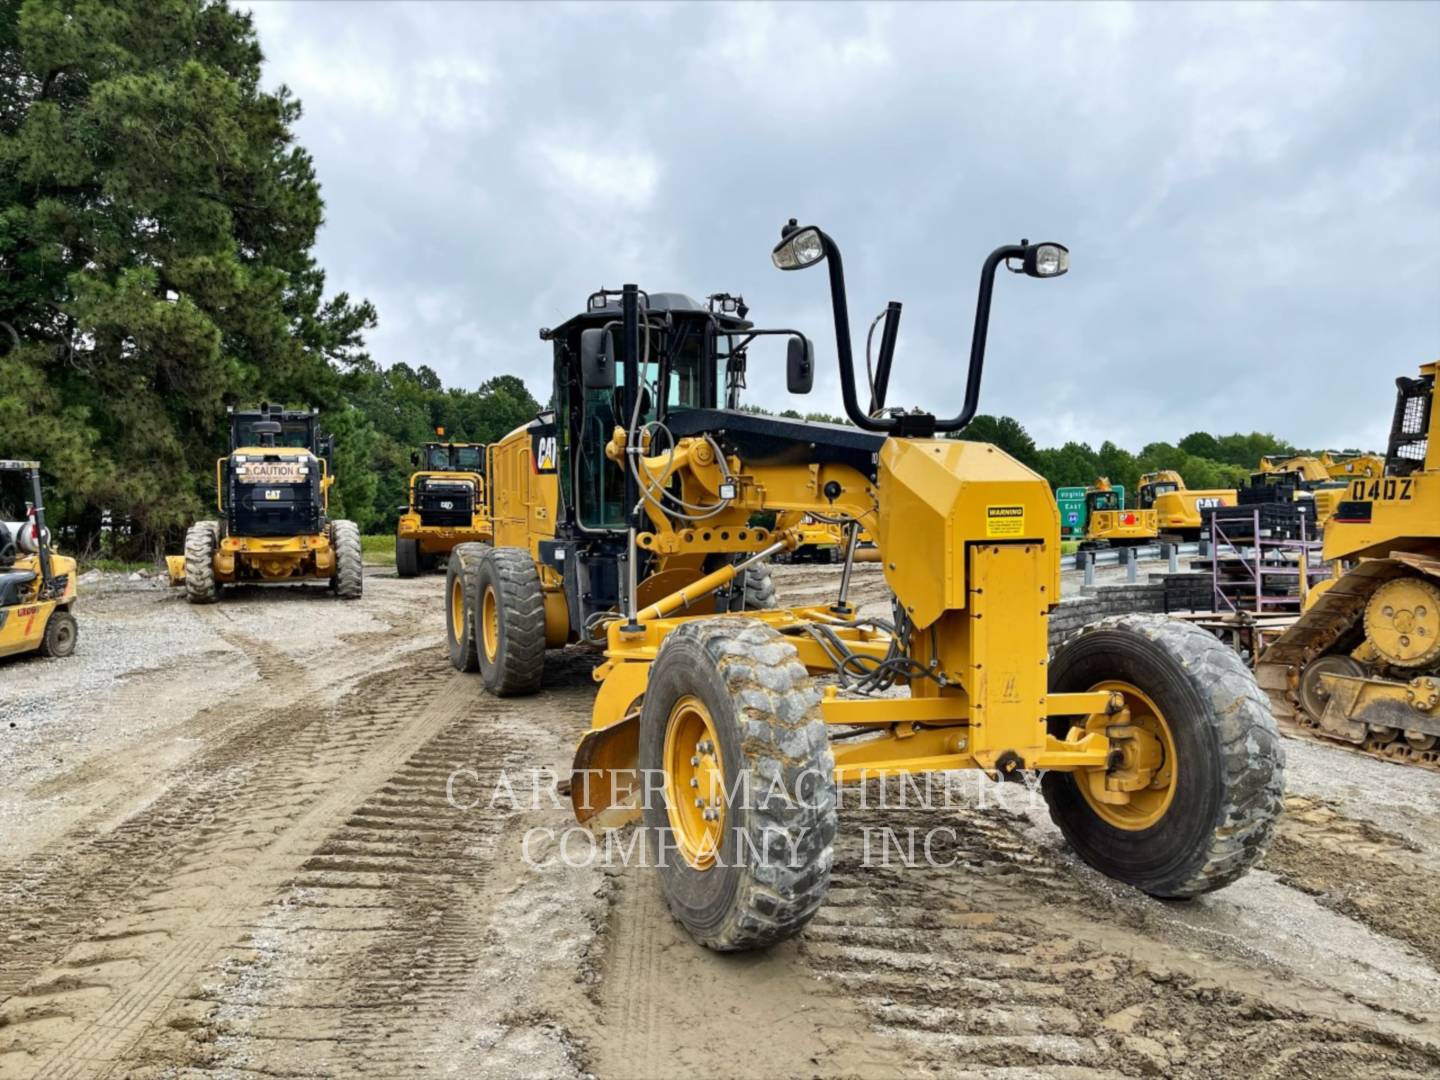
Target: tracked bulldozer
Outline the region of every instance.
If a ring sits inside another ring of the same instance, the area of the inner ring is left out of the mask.
[[[459,544],[491,542],[492,532],[484,497],[486,446],[477,443],[431,442],[412,455],[412,463],[418,470],[409,477],[407,504],[401,508],[396,531],[395,554],[398,577],[407,578],[440,567]]]
[[[363,569],[359,530],[353,522],[329,518],[329,494],[333,481],[333,439],[321,432],[317,410],[289,410],[263,402],[258,409],[229,410],[229,452],[215,463],[217,519],[197,522],[187,531],[184,555],[166,557],[171,585],[184,587],[188,602],[205,605],[220,600],[224,587],[234,584],[289,584],[322,581],[341,599],[360,599],[363,589]]]
[[[1440,768],[1440,440],[1440,412],[1433,407],[1438,363],[1423,364],[1418,377],[1397,379],[1397,401],[1382,475],[1351,479],[1324,532],[1324,558],[1338,564],[1341,574],[1313,590],[1307,610],[1259,657],[1256,674],[1283,726],[1292,733],[1317,736],[1366,750],[1377,756]]]
[[[803,334],[699,316],[673,297],[626,286],[615,296],[597,294],[587,315],[541,335],[555,346],[556,387],[579,385],[556,409],[495,446],[490,477],[497,545],[468,565],[450,620],[472,621],[486,687],[503,694],[537,689],[545,645],[580,639],[603,651],[590,729],[579,742],[568,788],[576,818],[598,828],[639,823],[672,913],[697,941],[717,950],[759,949],[798,932],[824,901],[833,857],[839,784],[900,774],[975,768],[998,780],[1035,773],[1058,826],[1082,858],[1109,875],[1160,897],[1189,898],[1235,880],[1261,855],[1280,804],[1283,757],[1267,703],[1239,658],[1203,631],[1154,616],[1123,616],[1088,626],[1050,657],[1047,614],[1060,598],[1059,517],[1047,481],[992,445],[946,439],[976,415],[994,281],[1002,267],[1041,280],[1066,273],[1069,253],[1061,244],[1009,244],[993,251],[982,268],[964,406],[952,417],[885,405],[901,307],[890,303],[867,408],[859,402],[840,249],[826,233],[791,221],[771,257],[783,271],[827,265],[847,426],[806,423],[718,406],[748,344],[766,332],[787,337],[787,389],[808,393],[814,377],[813,347]],[[802,542],[805,514],[842,522],[852,540],[863,527],[874,539],[891,601],[878,613],[859,612],[849,598],[851,541],[833,602],[716,614],[745,573]],[[558,502],[538,496],[534,476],[557,473]],[[759,513],[775,513],[774,529],[748,524]]]

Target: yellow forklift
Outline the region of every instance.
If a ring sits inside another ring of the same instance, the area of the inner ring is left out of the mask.
[[[72,656],[78,639],[78,627],[72,611],[77,596],[75,560],[52,552],[46,523],[39,462],[23,460],[0,460],[0,658],[38,650],[44,656],[60,658]]]
[[[858,397],[840,249],[824,231],[790,222],[771,256],[783,271],[827,265],[845,411],[853,426],[820,424],[729,409],[721,392],[746,346],[764,333],[787,337],[787,389],[807,393],[814,379],[813,347],[802,333],[717,319],[676,294],[647,294],[633,285],[594,297],[584,313],[540,335],[553,346],[556,409],[494,444],[489,474],[496,542],[470,562],[449,618],[473,622],[485,687],[502,695],[538,690],[547,648],[582,640],[603,652],[590,728],[579,743],[568,788],[577,819],[602,827],[639,822],[671,912],[696,940],[719,951],[761,948],[796,933],[824,902],[833,858],[839,784],[898,774],[977,768],[998,781],[1035,773],[1053,818],[1079,855],[1102,872],[1160,897],[1189,898],[1237,879],[1261,856],[1281,804],[1283,756],[1266,700],[1238,656],[1202,629],[1148,614],[1113,617],[1084,628],[1050,656],[1047,615],[1060,599],[1059,517],[1048,482],[995,446],[945,438],[976,415],[994,281],[1001,268],[1042,280],[1066,273],[1069,256],[1063,245],[1019,243],[996,248],[982,267],[964,405],[953,418],[884,405],[900,305],[892,302],[867,409]],[[817,513],[874,537],[890,596],[884,612],[861,612],[850,602],[848,557],[833,601],[722,614],[725,594],[749,571],[804,540],[803,515]],[[774,529],[749,524],[761,513],[775,513]]]
[[[484,497],[486,447],[481,443],[429,442],[410,458],[418,470],[409,477],[407,501],[397,522],[395,553],[398,577],[407,578],[439,567],[456,547],[465,543],[489,543],[492,535]],[[444,438],[444,428],[438,428],[437,436]]]

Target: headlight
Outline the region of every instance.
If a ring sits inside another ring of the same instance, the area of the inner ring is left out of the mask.
[[[1065,246],[1054,243],[1042,243],[1030,247],[1026,252],[1024,260],[1024,272],[1030,276],[1044,278],[1061,276],[1069,270],[1069,251]]]
[[[812,227],[808,227],[793,233],[772,250],[772,261],[776,267],[783,270],[794,270],[808,267],[822,260],[825,254],[818,230]]]

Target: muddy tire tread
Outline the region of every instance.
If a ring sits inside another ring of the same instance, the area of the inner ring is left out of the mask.
[[[1153,614],[1127,614],[1104,618],[1079,629],[1067,642],[1101,630],[1125,629],[1151,640],[1183,664],[1203,691],[1207,706],[1205,718],[1216,731],[1222,761],[1224,801],[1205,852],[1186,876],[1169,884],[1162,894],[1169,898],[1190,898],[1222,887],[1244,875],[1263,855],[1283,806],[1285,753],[1267,698],[1240,657],[1232,649],[1202,629],[1181,621]],[[1064,828],[1051,803],[1051,816],[1057,825]]]
[[[354,522],[342,519],[334,521],[331,526],[331,535],[335,553],[335,577],[331,580],[336,593],[342,600],[359,600],[363,594],[363,561],[359,528]]]
[[[213,560],[219,537],[219,523],[215,521],[201,521],[193,524],[187,531],[184,553],[186,598],[190,604],[213,604],[219,600],[221,585],[215,578]]]

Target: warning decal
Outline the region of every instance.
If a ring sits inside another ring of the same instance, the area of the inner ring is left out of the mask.
[[[1019,537],[1025,534],[1025,516],[1024,507],[1019,505],[1009,505],[1005,506],[986,506],[986,537]]]

